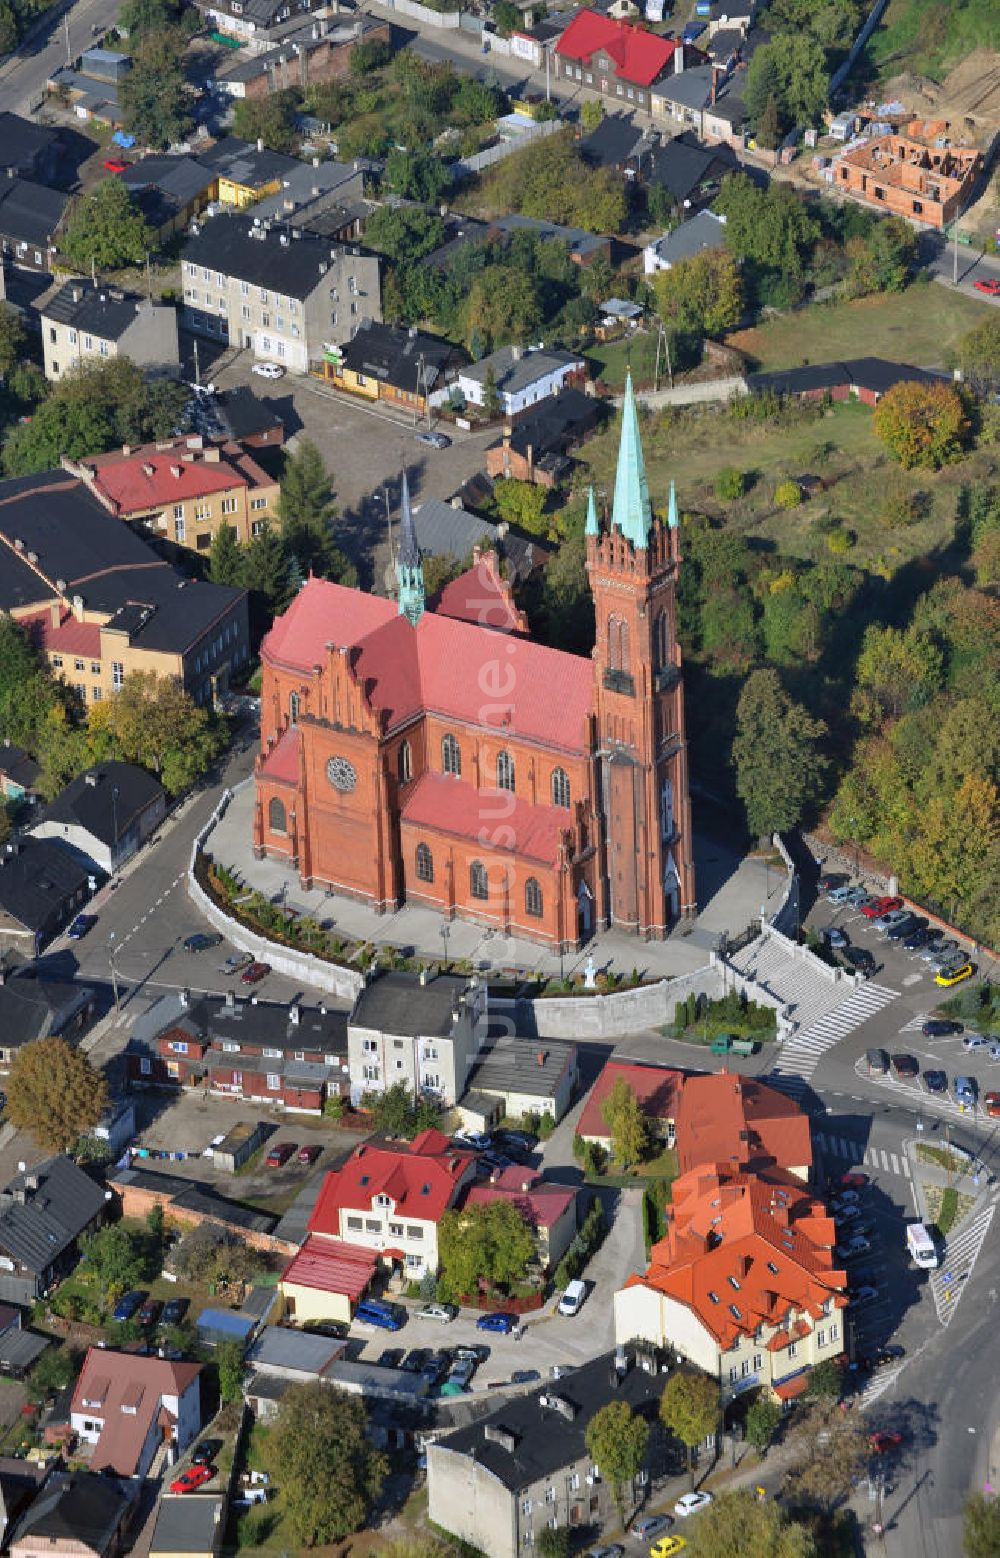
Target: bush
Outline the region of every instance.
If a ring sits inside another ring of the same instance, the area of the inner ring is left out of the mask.
[[[553,1116],[547,1113],[543,1113],[540,1117],[538,1125],[538,1134],[541,1140],[546,1141],[551,1137],[555,1128],[555,1121]]]
[[[832,554],[843,554],[848,552],[854,547],[856,540],[856,534],[851,530],[841,525],[827,535],[827,546]]]
[[[323,1113],[327,1119],[338,1121],[344,1117],[346,1107],[344,1099],[339,1095],[332,1095],[325,1100]]]
[[[774,501],[780,508],[788,510],[799,505],[802,500],[802,490],[797,482],[787,478],[776,486],[774,497]]]
[[[745,474],[732,467],[726,467],[719,472],[715,481],[715,495],[721,501],[735,501],[741,498],[745,493],[747,484]]]

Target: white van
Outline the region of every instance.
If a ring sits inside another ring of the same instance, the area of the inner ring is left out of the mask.
[[[586,1283],[579,1279],[574,1279],[568,1285],[558,1303],[558,1312],[563,1315],[574,1316],[578,1313],[586,1297],[587,1292]]]
[[[907,1245],[911,1257],[917,1266],[926,1269],[937,1269],[939,1262],[938,1253],[933,1239],[926,1226],[921,1222],[907,1224]]]

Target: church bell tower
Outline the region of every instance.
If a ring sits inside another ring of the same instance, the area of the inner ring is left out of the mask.
[[[671,482],[666,525],[653,518],[630,373],[626,385],[617,469],[610,523],[600,523],[591,490],[586,524],[587,568],[597,616],[594,661],[598,780],[604,828],[603,896],[599,913],[606,923],[651,939],[665,936],[674,922],[696,913],[696,902],[681,657],[676,634],[676,583],[681,562],[676,496]]]

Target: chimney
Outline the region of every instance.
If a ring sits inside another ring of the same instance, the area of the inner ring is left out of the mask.
[[[50,626],[54,630],[59,628],[61,620],[61,607],[59,603],[52,603],[50,606]]]
[[[685,66],[684,53],[684,45],[682,41],[678,43],[674,53],[674,73],[679,74],[683,72]]]
[[[190,990],[184,987],[179,994],[179,998],[181,1006],[187,1008],[190,1004]]]
[[[152,477],[154,474],[154,466],[148,462],[143,462],[142,467],[143,474],[148,477]]]
[[[517,362],[521,360],[523,353],[520,345],[515,344],[510,347],[511,353],[511,358],[513,362]]]
[[[710,106],[715,106],[717,99],[718,87],[720,78],[722,73],[718,66],[712,65],[711,82]]]
[[[74,303],[80,303],[82,299],[82,289],[78,287],[72,287],[72,299]]]
[[[547,1056],[547,1052],[544,1050],[539,1050],[536,1054],[536,1060],[537,1064],[540,1068],[545,1066]]]
[[[83,621],[84,607],[84,601],[83,597],[77,594],[72,597],[72,609],[74,617],[77,621]]]
[[[298,1002],[293,1002],[289,1008],[289,1020],[293,1026],[299,1026],[301,1018],[301,1010]]]
[[[426,987],[428,980],[428,973],[426,968],[421,967],[419,974],[419,983],[421,987]]]
[[[264,149],[264,143],[262,138],[258,137],[256,145],[258,153],[263,153]]]
[[[179,479],[182,475],[182,466],[179,464],[171,464],[170,469],[170,473],[175,479]]]
[[[99,782],[99,776],[96,772],[90,771],[85,774],[85,782],[87,786],[96,788]]]

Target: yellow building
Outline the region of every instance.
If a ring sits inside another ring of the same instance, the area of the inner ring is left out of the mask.
[[[226,207],[242,210],[266,196],[277,193],[282,187],[283,179],[303,166],[299,160],[265,148],[261,139],[255,145],[234,136],[227,136],[206,151],[198,153],[198,161],[212,173],[216,179],[211,197]]]

